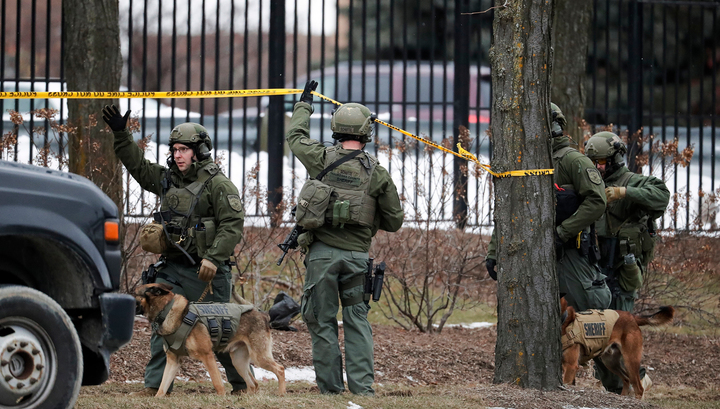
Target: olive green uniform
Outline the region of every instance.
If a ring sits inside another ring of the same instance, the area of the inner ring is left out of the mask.
[[[344,390],[342,357],[338,340],[338,323],[336,318],[341,298],[345,341],[346,369],[349,391],[358,394],[373,394],[374,369],[372,331],[367,319],[369,306],[362,301],[364,277],[372,238],[379,229],[395,233],[401,226],[404,215],[397,190],[387,170],[375,164],[366,193],[377,202],[373,227],[364,227],[354,223],[335,227],[328,223],[312,231],[313,242],[309,242],[307,233],[300,239],[309,248],[305,259],[306,273],[301,312],[311,334],[314,365],[318,387],[322,393],[340,393]],[[309,176],[314,177],[325,169],[327,153],[331,150],[340,158],[354,151],[335,147],[327,148],[318,141],[309,138],[309,118],[313,110],[310,104],[299,101],[295,106],[289,129],[286,138],[291,150],[308,171]],[[322,178],[338,181],[343,179],[342,165]],[[377,159],[364,152],[351,160],[377,163]]]
[[[637,291],[642,282],[642,277],[621,279],[625,274],[623,257],[631,251],[639,263],[641,272],[644,274],[651,259],[650,251],[654,246],[654,238],[649,235],[648,228],[651,223],[654,231],[654,220],[664,213],[669,202],[670,192],[663,181],[655,177],[631,173],[627,167],[623,166],[604,180],[607,187],[626,187],[626,197],[608,204],[605,212],[596,224],[602,254],[601,265],[606,266],[610,265],[608,258],[610,252],[608,239],[616,238],[614,260],[612,260],[613,278],[610,282],[613,293],[611,309],[632,312]]]
[[[605,277],[596,266],[590,263],[587,257],[582,255],[574,244],[581,231],[589,231],[589,226],[603,214],[606,202],[602,177],[590,160],[578,151],[569,147],[570,139],[565,136],[554,137],[552,143],[554,170],[554,182],[559,186],[572,185],[582,201],[576,212],[556,228],[557,233],[566,244],[562,256],[557,261],[557,271],[561,295],[564,295],[568,303],[578,311],[590,309],[604,309],[609,306],[611,298],[610,290],[605,282]],[[497,239],[494,230],[488,248],[487,259],[497,259]]]
[[[642,283],[642,278],[652,257],[655,239],[648,232],[648,224],[652,223],[654,228],[654,220],[663,214],[669,202],[670,193],[663,181],[655,177],[631,173],[626,166],[622,166],[605,179],[606,187],[626,187],[626,194],[624,198],[609,203],[602,217],[596,224],[602,258],[600,263],[602,267],[612,266],[611,271],[607,269],[612,297],[610,309],[633,312],[637,290]],[[623,387],[622,379],[608,370],[602,365],[596,365],[596,377],[601,380],[606,389],[611,392],[620,393]],[[623,258],[629,253],[634,254],[639,266],[626,267]],[[608,259],[611,252],[609,246],[614,243],[614,259],[611,264]],[[645,375],[645,369],[641,367],[640,376],[641,380]]]
[[[590,309],[606,309],[610,305],[611,294],[603,276],[596,264],[591,264],[587,257],[582,255],[575,244],[579,233],[584,231],[589,233],[590,225],[602,215],[606,206],[605,187],[600,174],[590,159],[576,150],[569,147],[570,139],[565,136],[553,137],[552,146],[554,165],[554,182],[559,186],[571,185],[582,200],[576,212],[556,228],[559,237],[566,243],[563,254],[557,262],[560,292],[565,295],[568,305],[572,306],[578,311]]]
[[[207,293],[203,301],[229,302],[232,288],[230,268],[228,262],[234,251],[235,245],[241,241],[244,221],[244,212],[238,191],[234,184],[221,173],[210,158],[199,162],[192,163],[184,175],[174,163],[170,169],[169,174],[173,189],[182,189],[190,186],[201,177],[208,180],[206,185],[200,192],[193,214],[195,218],[204,217],[214,225],[215,232],[214,239],[209,238],[204,246],[200,244],[202,255],[198,254],[198,242],[194,231],[185,239],[190,241],[185,247],[195,262],[194,266],[181,251],[171,246],[163,255],[167,263],[158,272],[157,282],[173,285],[173,292],[184,296],[191,301],[197,301],[208,284],[199,279],[197,274],[201,259],[205,258],[217,266],[217,271],[212,283],[213,293]],[[166,196],[162,192],[162,182],[168,172],[167,168],[144,159],[144,153],[134,141],[129,131],[114,132],[114,149],[116,154],[133,177],[143,189],[163,197],[162,209],[172,208],[178,199],[171,194]],[[151,357],[145,371],[145,387],[158,388],[161,382],[166,360],[162,338],[153,333],[151,340]],[[234,390],[247,389],[246,383],[234,368],[229,354],[215,354],[225,368],[227,377]],[[212,178],[202,173],[212,173]]]

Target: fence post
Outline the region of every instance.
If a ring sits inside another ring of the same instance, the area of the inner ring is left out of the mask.
[[[470,85],[470,77],[469,44],[470,40],[469,17],[460,13],[467,11],[469,7],[469,0],[455,0],[454,25],[454,64],[453,139],[453,150],[457,150],[457,143],[459,142],[460,126],[468,127]],[[453,171],[454,175],[453,186],[454,199],[453,204],[453,217],[458,228],[464,228],[467,221],[467,174],[461,172],[461,166],[469,166],[467,161],[453,155]]]
[[[628,22],[629,26],[628,57],[628,106],[629,110],[628,131],[628,141],[627,166],[632,172],[637,172],[636,157],[640,152],[641,147],[636,140],[632,139],[633,135],[642,127],[643,101],[643,83],[642,70],[643,48],[643,30],[642,5],[636,0],[630,0],[628,4]]]
[[[283,166],[284,144],[284,96],[270,96],[268,114],[268,205],[269,215],[273,216],[277,206],[283,199]],[[285,56],[285,0],[271,0],[270,10],[269,57],[269,88],[284,88]],[[271,223],[282,222],[280,218],[271,217]]]

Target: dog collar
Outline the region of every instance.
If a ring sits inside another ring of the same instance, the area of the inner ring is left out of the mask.
[[[171,310],[174,304],[174,297],[163,309],[154,320],[154,324],[161,325],[164,321]]]

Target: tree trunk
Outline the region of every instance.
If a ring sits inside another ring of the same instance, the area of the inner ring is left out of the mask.
[[[551,101],[560,107],[569,123],[565,130],[578,145],[583,147],[581,121],[584,117],[584,104],[586,100],[585,86],[587,55],[591,24],[592,10],[592,0],[554,0],[555,8],[553,24],[554,35]]]
[[[68,91],[115,91],[119,89],[122,61],[120,50],[119,29],[119,13],[117,0],[63,0],[62,4],[64,20],[63,33],[65,37],[64,62]],[[102,119],[102,109],[104,105],[113,104],[113,100],[89,99],[69,99],[68,104],[69,115],[68,123],[77,129],[69,135],[69,171],[87,177],[97,185],[117,204],[121,212],[123,208],[122,167],[113,150],[113,135]]]
[[[552,232],[555,218],[552,175],[495,178],[495,231],[498,241],[498,325],[497,330],[495,383],[515,383],[523,387],[548,390],[556,388],[561,382],[560,357],[559,293]],[[549,115],[552,3],[544,0],[509,0],[506,7],[497,9],[493,23],[494,41],[491,51],[493,101],[492,114],[493,158],[492,167],[497,171],[544,169],[551,168]]]

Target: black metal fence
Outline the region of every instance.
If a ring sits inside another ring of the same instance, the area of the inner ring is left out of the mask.
[[[124,63],[122,85],[131,91],[173,91],[220,89],[301,88],[308,78],[319,80],[319,92],[341,102],[360,102],[370,107],[383,120],[408,131],[454,147],[461,135],[460,126],[468,128],[471,151],[485,162],[491,151],[485,132],[489,124],[491,78],[487,53],[491,42],[493,11],[469,16],[461,13],[491,9],[492,0],[375,0],[297,0],[291,5],[282,0],[121,0],[120,7],[121,49]],[[687,168],[651,152],[644,172],[665,175],[680,204],[666,225],[678,228],[715,229],[716,153],[718,77],[720,27],[717,23],[718,2],[678,1],[594,0],[591,44],[588,52],[586,117],[589,123],[634,131],[643,126],[645,134],[654,134],[654,140],[667,142],[679,138],[679,149],[695,144],[695,155]],[[263,191],[274,204],[284,195],[293,198],[304,177],[304,168],[283,147],[284,133],[297,95],[267,98],[177,99],[120,101],[140,118],[141,136],[151,135],[156,161],[165,160],[167,135],[175,124],[189,120],[204,124],[213,136],[215,151],[232,180],[246,193],[247,214],[261,216],[268,211]],[[463,161],[413,144],[403,135],[380,126],[376,131],[378,143],[371,147],[391,173],[406,202],[406,211],[411,218],[453,221],[456,214],[467,214],[470,225],[491,225],[491,196],[489,180],[483,173],[462,178]],[[0,78],[4,90],[62,90],[64,85],[61,1],[57,0],[0,0]],[[61,122],[68,115],[63,100],[0,100],[4,135],[12,129],[7,110],[25,112],[45,106],[57,106]],[[5,152],[3,158],[33,162],[35,154],[28,146],[46,139],[50,131],[44,121],[31,118],[28,129],[45,128],[17,144],[12,156]],[[334,105],[317,100],[311,124],[312,137],[330,143],[330,118]],[[465,188],[464,200],[453,200],[456,188]],[[129,207],[127,213],[141,212]]]

